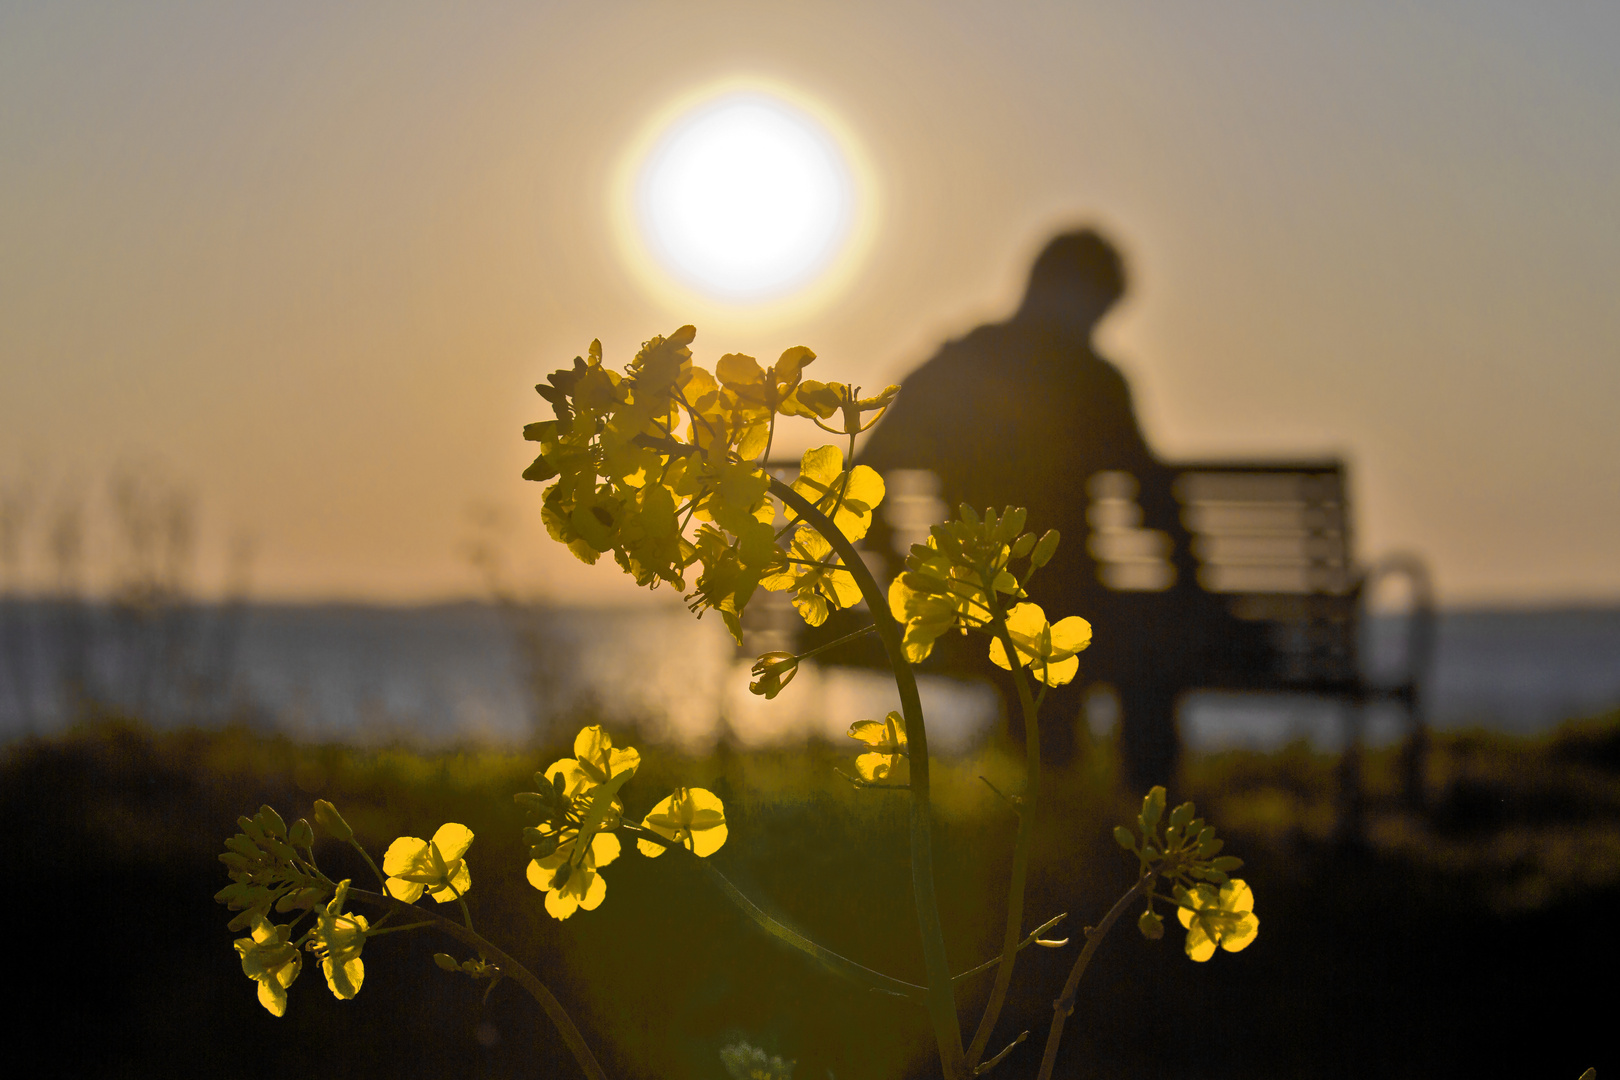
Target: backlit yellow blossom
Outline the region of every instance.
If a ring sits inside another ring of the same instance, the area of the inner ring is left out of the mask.
[[[1091,625],[1079,616],[1068,617],[1049,625],[1042,609],[1034,603],[1019,603],[1009,611],[1006,618],[1008,632],[1019,655],[1020,666],[1028,665],[1035,676],[1049,687],[1065,685],[1075,677],[1079,664],[1076,654],[1089,646],[1091,639]],[[997,666],[1010,670],[1011,666],[1001,641],[999,637],[991,639],[989,657]]]
[[[544,775],[548,778],[561,771],[565,782],[564,794],[570,798],[589,794],[591,790],[619,774],[637,770],[640,762],[639,752],[633,748],[615,749],[611,737],[599,724],[584,727],[577,735],[574,745],[575,757],[557,760],[545,769]]]
[[[621,852],[620,842],[613,833],[595,833],[587,847],[580,845],[578,834],[574,832],[547,858],[530,860],[526,875],[530,884],[545,893],[545,909],[557,920],[567,919],[578,909],[595,910],[605,898],[606,882],[597,871],[615,860]]]
[[[685,847],[701,857],[712,855],[725,843],[728,833],[722,800],[706,789],[681,787],[656,805],[643,821],[645,827]],[[647,856],[655,857],[663,853],[663,846],[647,840],[637,840],[638,851]]]
[[[1188,957],[1199,962],[1207,961],[1214,955],[1217,946],[1230,952],[1240,952],[1256,939],[1259,919],[1253,914],[1253,897],[1250,889],[1242,879],[1233,879],[1219,887],[1201,883],[1191,890],[1177,887],[1176,893],[1178,900],[1193,907],[1178,907],[1178,919],[1187,930],[1185,947]]]
[[[364,965],[360,955],[366,939],[369,922],[361,915],[343,913],[350,881],[346,879],[340,883],[332,900],[324,907],[316,911],[317,923],[308,946],[320,959],[323,973],[333,994],[340,999],[352,999],[360,990],[364,977]]]
[[[870,782],[891,780],[900,781],[906,779],[895,771],[907,754],[907,742],[904,721],[900,713],[891,711],[884,721],[862,720],[851,725],[848,732],[850,737],[868,744],[871,749],[857,757],[855,764],[861,778]]]
[[[474,837],[466,826],[448,822],[436,832],[431,842],[414,837],[399,837],[391,844],[384,856],[383,870],[387,877],[387,889],[394,897],[407,903],[414,903],[426,888],[436,902],[447,902],[470,889],[470,872],[463,858]]]
[[[287,1004],[287,988],[291,986],[301,970],[301,957],[296,946],[290,942],[290,925],[272,925],[261,915],[255,915],[252,922],[251,936],[238,939],[233,943],[240,957],[244,974],[258,983],[258,999],[262,1006],[274,1016],[285,1016]]]

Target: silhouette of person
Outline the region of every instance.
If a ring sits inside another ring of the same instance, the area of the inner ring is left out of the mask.
[[[1077,613],[1093,624],[1093,646],[1081,655],[1081,674],[1072,684],[1049,692],[1040,714],[1042,754],[1057,765],[1073,757],[1074,727],[1086,684],[1100,678],[1117,686],[1122,706],[1121,746],[1127,777],[1136,785],[1168,782],[1176,764],[1175,701],[1178,685],[1175,641],[1168,593],[1117,593],[1103,586],[1087,542],[1088,481],[1103,470],[1127,473],[1136,480],[1143,526],[1169,533],[1178,554],[1189,550],[1170,487],[1171,473],[1154,458],[1137,425],[1127,383],[1116,368],[1094,352],[1093,330],[1125,291],[1125,269],[1115,248],[1094,230],[1057,235],[1036,258],[1022,304],[1011,320],[979,328],[951,343],[903,381],[902,392],[859,453],[859,460],[885,474],[897,469],[927,469],[936,474],[951,516],[962,501],[976,508],[1022,506],[1029,510],[1027,528],[1039,534],[1056,527],[1063,537],[1055,559],[1033,578],[1030,594],[1053,621]],[[947,635],[939,643],[937,667],[984,671],[983,641]],[[891,574],[900,572],[903,554],[892,551],[892,529],[879,517],[867,547],[886,554]],[[1010,730],[1015,741],[1022,742],[1022,719],[1008,691]],[[1178,586],[1193,581],[1193,567],[1178,566]]]

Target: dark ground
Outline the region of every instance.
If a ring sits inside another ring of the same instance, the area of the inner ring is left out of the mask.
[[[13,744],[0,759],[0,805],[14,829],[10,968],[16,992],[43,1006],[35,1018],[11,1007],[8,1046],[44,1063],[44,1075],[260,1077],[578,1076],[553,1028],[510,982],[480,1006],[482,986],[438,970],[428,959],[448,941],[401,933],[367,944],[365,988],[355,1001],[335,1001],[308,962],[281,1020],[259,1008],[212,894],[228,880],[216,858],[237,817],[268,801],[290,821],[320,796],[335,801],[377,858],[396,834],[428,836],[445,820],[473,828],[471,908],[481,931],[529,964],[565,1001],[613,1078],[723,1077],[716,1051],[739,1036],[797,1063],[796,1080],[932,1075],[936,1068],[919,1008],[854,987],[766,937],[689,868],[629,852],[609,868],[603,907],[556,923],[523,879],[515,792],[566,749],[423,757],[404,751],[309,747],[245,731],[155,734],[132,725],[103,724],[55,741]],[[1398,810],[1393,752],[1368,759],[1365,839],[1349,845],[1335,841],[1331,761],[1297,747],[1273,755],[1233,754],[1190,762],[1184,789],[1246,861],[1262,930],[1251,948],[1195,965],[1182,954],[1179,927],[1150,944],[1123,919],[1092,964],[1062,1046],[1058,1074],[1077,1077],[1427,1077],[1521,1075],[1573,1080],[1591,1064],[1603,1075],[1619,1064],[1609,1028],[1620,894],[1620,715],[1609,715],[1531,743],[1478,735],[1440,738],[1429,761],[1427,812]],[[697,760],[643,745],[643,769],[626,790],[627,814],[638,817],[679,782],[710,787],[726,800],[732,835],[714,862],[764,907],[827,945],[899,977],[921,979],[905,856],[903,795],[851,791],[830,769],[849,766],[850,748],[813,746],[774,753],[719,752]],[[1029,897],[1030,924],[1069,910],[1071,933],[1097,920],[1129,882],[1132,866],[1108,836],[1140,799],[1114,792],[1108,747],[1096,747],[1077,770],[1051,778]],[[967,967],[995,950],[1014,820],[974,776],[1015,777],[1006,759],[991,753],[939,777],[939,892],[953,967]],[[996,1043],[1033,1031],[995,1075],[1033,1076],[1053,1000],[1078,948],[1024,952]],[[322,866],[364,880],[358,859],[326,840]],[[987,975],[960,997],[965,1017],[989,989]]]

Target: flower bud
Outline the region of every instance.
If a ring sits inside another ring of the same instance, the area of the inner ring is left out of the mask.
[[[317,799],[314,805],[314,810],[317,823],[339,840],[351,841],[354,835],[352,829],[330,801]]]
[[[1118,826],[1113,830],[1113,835],[1117,843],[1125,850],[1134,852],[1136,847],[1134,834],[1124,826]]]
[[[313,830],[308,820],[300,817],[289,830],[289,842],[296,847],[307,849],[312,847],[314,838]]]
[[[442,952],[438,952],[432,955],[434,963],[440,968],[449,972],[454,972],[459,970],[460,965],[448,954]]]
[[[1142,913],[1138,921],[1138,927],[1145,939],[1152,940],[1158,940],[1162,938],[1164,933],[1162,918],[1150,908]]]
[[[1154,786],[1144,799],[1141,814],[1141,818],[1145,827],[1150,828],[1156,825],[1162,816],[1166,800],[1166,790],[1161,786]]]
[[[256,818],[267,835],[276,838],[284,838],[287,832],[285,824],[277,812],[267,804],[259,809]]]
[[[1057,529],[1051,529],[1044,534],[1036,544],[1030,555],[1030,561],[1033,567],[1038,568],[1045,565],[1053,556],[1058,546],[1060,535]]]

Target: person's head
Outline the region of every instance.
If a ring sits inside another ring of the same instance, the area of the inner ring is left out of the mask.
[[[1122,259],[1112,244],[1091,228],[1061,234],[1050,241],[1035,261],[1018,318],[1056,324],[1074,332],[1088,334],[1110,307],[1123,295],[1126,283]]]

